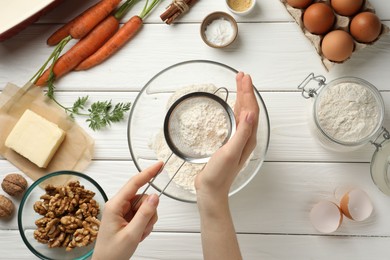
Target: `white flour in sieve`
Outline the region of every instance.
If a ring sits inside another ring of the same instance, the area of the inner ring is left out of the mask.
[[[225,115],[226,113],[219,103],[216,102],[207,98],[198,98],[194,99],[191,99],[187,101],[176,110],[175,114],[178,114],[178,127],[172,128],[171,132],[172,136],[180,137],[182,147],[187,147],[190,151],[190,153],[196,155],[196,157],[207,157],[212,155],[216,150],[222,146],[228,134],[228,121]]]
[[[337,140],[345,142],[357,142],[363,139],[372,133],[378,125],[380,113],[380,107],[372,92],[365,87],[356,83],[341,83],[336,85],[329,87],[322,95],[317,108],[317,115],[318,121],[322,129],[330,136]]]
[[[228,133],[227,120],[220,120],[223,108],[212,105],[207,100],[203,103],[193,107],[193,109],[184,109],[181,118],[181,125],[180,134],[186,137],[186,145],[193,148],[198,154],[213,154],[222,144]],[[185,163],[173,180],[178,185],[195,193],[194,181],[196,176],[202,169],[205,164],[199,164]],[[184,95],[199,91],[213,93],[217,90],[216,86],[209,84],[204,84],[200,85],[194,85],[182,88],[173,94],[170,98],[167,105],[167,109],[178,99]],[[170,156],[172,152],[166,143],[162,129],[157,135],[152,145],[152,149],[156,152],[158,159],[164,161]],[[164,169],[171,178],[183,162],[183,160],[173,154],[172,157],[165,166]],[[221,95],[223,97],[222,93],[216,93]]]

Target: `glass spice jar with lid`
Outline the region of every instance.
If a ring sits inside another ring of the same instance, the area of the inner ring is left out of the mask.
[[[339,152],[348,152],[356,150],[369,143],[373,144],[376,149],[371,162],[371,175],[374,182],[382,192],[390,196],[390,170],[388,174],[390,158],[390,137],[389,133],[383,126],[385,111],[385,106],[381,95],[377,88],[370,83],[362,79],[354,77],[341,77],[326,84],[326,79],[323,75],[316,76],[311,72],[298,87],[302,92],[304,98],[314,100],[310,110],[309,123],[311,132],[315,135],[320,144],[327,149]],[[309,83],[317,83],[313,89]]]

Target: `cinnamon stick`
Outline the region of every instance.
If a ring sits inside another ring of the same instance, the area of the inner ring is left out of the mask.
[[[169,18],[165,21],[168,25],[172,24],[176,18],[178,18],[181,14],[178,12],[176,13]]]
[[[160,18],[164,21],[166,20],[177,12],[179,11],[177,7],[176,6],[176,5],[171,4],[166,10],[165,12],[160,15]]]
[[[183,14],[182,9],[181,11],[173,1],[168,7],[164,13],[160,15],[160,18],[165,22],[168,24],[172,24],[177,18]],[[187,4],[188,7],[192,7],[198,0],[184,0],[185,4]]]

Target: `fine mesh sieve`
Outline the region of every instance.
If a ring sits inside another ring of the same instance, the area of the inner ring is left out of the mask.
[[[206,163],[213,154],[229,140],[234,133],[236,128],[236,124],[233,109],[227,104],[228,94],[227,88],[219,88],[214,93],[204,92],[195,92],[187,94],[179,98],[169,109],[165,117],[164,124],[164,136],[168,146],[172,152],[170,156],[166,159],[163,166],[156,175],[149,183],[141,195],[144,194],[167,163],[174,154],[184,161],[178,168],[167,184],[161,191],[159,195],[160,197],[184,164],[185,162],[194,163]],[[212,136],[208,136],[203,132],[209,123],[215,123],[225,129],[214,129],[220,132],[213,137],[218,136],[218,142],[212,143],[210,139]],[[212,109],[218,113],[212,118],[218,122],[210,122],[206,114],[200,113],[194,113],[194,111],[206,111]],[[202,137],[199,143],[199,138],[193,140],[193,136],[188,135],[187,127],[192,127],[198,136]],[[224,90],[226,94],[225,100],[216,95],[219,90]],[[134,208],[142,196],[140,196],[133,205]],[[184,122],[191,122],[191,124],[187,124]],[[197,110],[200,106],[202,110]],[[205,151],[205,147],[209,148]]]
[[[219,97],[211,93],[205,92],[195,92],[186,95],[178,99],[169,109],[165,118],[164,125],[164,135],[167,143],[172,152],[186,162],[195,163],[206,163],[213,153],[217,150],[229,140],[235,128],[235,124],[234,113],[228,104]],[[207,137],[207,126],[211,124],[218,125],[222,129],[215,129],[213,135]],[[219,112],[212,119],[205,114],[199,113],[211,110]],[[219,138],[216,142],[211,142],[213,138]],[[192,130],[190,136],[186,130]]]

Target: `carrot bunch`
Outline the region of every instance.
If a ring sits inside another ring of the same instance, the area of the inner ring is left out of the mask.
[[[143,20],[160,1],[161,0],[153,0],[149,6],[147,0],[143,10],[140,15],[136,15],[130,18],[110,39],[101,47],[93,54],[81,62],[75,69],[78,70],[85,70],[93,67],[103,62],[104,61],[117,51],[127,42],[140,30],[143,24]]]
[[[34,82],[37,86],[44,86],[51,80],[57,79],[72,70],[86,70],[99,64],[108,58],[116,52],[138,32],[142,26],[145,18],[161,0],[152,0],[151,3],[147,0],[141,13],[130,18],[123,26],[119,28],[119,21],[126,13],[138,0],[128,0],[123,4],[119,8],[114,14],[110,14],[115,7],[119,4],[120,0],[102,0],[56,31],[46,42],[50,45],[66,45],[70,39],[80,39],[76,44],[63,55],[57,59],[53,59],[52,65],[43,72],[39,73]]]
[[[102,0],[89,8],[79,15],[72,20],[61,27],[50,36],[47,41],[47,44],[51,46],[57,45],[62,39],[70,35],[75,39],[81,39],[86,35],[98,24],[114,10],[121,1],[122,0]]]

